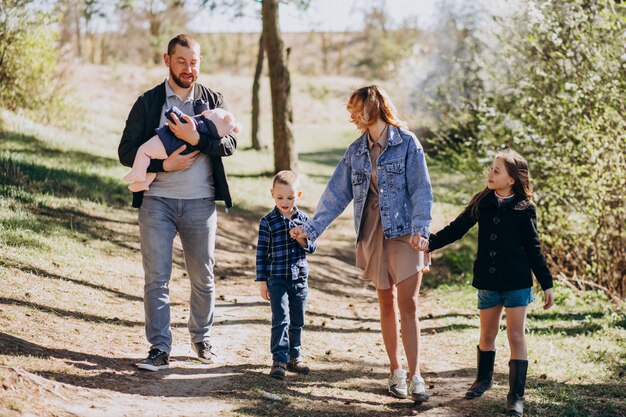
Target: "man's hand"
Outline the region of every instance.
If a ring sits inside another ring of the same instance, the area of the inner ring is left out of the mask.
[[[259,286],[260,294],[263,299],[267,301],[269,301],[270,297],[269,296],[269,292],[267,286],[267,282],[265,281],[259,281]]]
[[[199,151],[195,151],[190,153],[186,155],[179,155],[186,149],[186,145],[182,145],[167,158],[163,163],[163,167],[164,171],[169,172],[177,171],[181,170],[185,170],[191,167],[194,162],[199,154]]]
[[[183,115],[183,119],[187,122],[183,124],[173,112],[171,115],[173,121],[168,124],[170,131],[177,137],[188,143],[193,146],[197,145],[200,137],[198,131],[197,133],[196,124],[192,118],[187,115]]]

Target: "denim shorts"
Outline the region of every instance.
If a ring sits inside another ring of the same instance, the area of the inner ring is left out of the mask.
[[[485,309],[494,307],[501,304],[506,308],[511,308],[515,307],[528,306],[534,299],[532,292],[532,287],[522,289],[506,291],[502,291],[478,290],[478,309]]]

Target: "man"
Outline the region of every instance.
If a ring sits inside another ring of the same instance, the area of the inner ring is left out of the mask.
[[[192,120],[194,101],[201,98],[207,102],[210,109],[218,107],[226,109],[222,95],[196,83],[201,61],[200,47],[197,41],[184,33],[172,39],[164,56],[164,63],[169,69],[169,77],[162,83],[140,96],[131,109],[118,149],[119,161],[128,168],[132,165],[139,146],[155,135],[155,129],[165,124],[164,111],[174,105],[183,111],[186,124],[174,116],[174,122],[169,124],[171,130],[176,136],[195,147],[193,152],[184,155],[185,146],[180,147],[165,160],[152,160],[147,171],[158,173],[148,192],[133,194],[133,207],[138,207],[141,249],[145,277],[144,298],[146,335],[151,347],[147,358],[136,364],[139,368],[154,371],[168,368],[172,341],[168,284],[172,269],[173,240],[178,232],[182,243],[186,268],[191,284],[189,330],[193,349],[203,363],[214,363],[215,357],[209,338],[215,308],[214,275],[214,255],[217,220],[215,200],[223,200],[228,208],[232,205],[224,168],[221,158],[233,154],[236,148],[236,140],[233,136],[216,137],[198,133]]]

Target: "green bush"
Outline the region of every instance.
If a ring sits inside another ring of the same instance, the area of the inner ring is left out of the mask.
[[[49,12],[44,11],[41,2],[30,0],[0,0],[0,106],[11,110],[24,109],[40,109],[44,103],[48,109],[52,101],[56,100],[52,90],[54,73],[58,63],[57,42],[58,30],[54,24],[57,19]]]
[[[470,148],[479,150],[478,160],[489,160],[492,153],[505,146],[515,149],[528,159],[534,178],[542,238],[552,271],[580,288],[600,289],[616,298],[626,298],[626,208],[624,191],[626,182],[626,5],[620,2],[579,0],[568,2],[552,0],[537,4],[528,1],[520,12],[504,20],[498,46],[482,57],[483,74],[488,74],[479,99],[461,105],[475,110],[466,124],[477,128],[466,139]],[[445,128],[439,138],[452,138]]]

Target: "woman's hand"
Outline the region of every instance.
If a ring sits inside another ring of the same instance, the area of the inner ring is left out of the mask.
[[[429,242],[428,239],[424,238],[421,234],[417,234],[412,236],[409,243],[410,243],[414,250],[419,251],[427,251]]]
[[[544,304],[543,308],[544,310],[548,310],[550,308],[554,305],[554,298],[553,289],[551,288],[544,291]]]
[[[263,299],[267,301],[269,301],[270,297],[269,296],[269,292],[267,286],[267,282],[265,281],[260,281],[259,284],[259,288],[260,294]]]
[[[197,145],[200,137],[198,131],[197,133],[196,124],[190,116],[186,115],[182,116],[186,123],[182,123],[173,112],[171,115],[173,121],[168,124],[170,131],[177,137],[188,143],[193,146]]]

